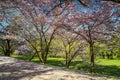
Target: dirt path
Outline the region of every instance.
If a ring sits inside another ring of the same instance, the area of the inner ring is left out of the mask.
[[[26,62],[22,60],[14,59],[16,58],[4,57],[0,57],[0,80],[105,80],[107,79],[93,78],[89,76],[84,75],[71,72],[62,70],[59,70],[54,68],[48,67],[34,63],[30,62]]]

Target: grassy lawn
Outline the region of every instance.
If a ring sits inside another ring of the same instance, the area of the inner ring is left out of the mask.
[[[120,60],[113,60],[103,59],[100,59],[96,60],[96,65],[97,63],[96,67],[96,71],[100,74],[109,75],[109,76],[118,77],[120,78]]]
[[[0,56],[3,56],[2,52],[0,52]]]
[[[119,78],[120,80],[120,60],[115,60],[101,59],[97,59],[95,63],[96,63],[95,67],[96,69],[96,73],[104,75],[111,77]],[[45,65],[50,66],[58,67],[63,68],[65,68],[65,60],[62,58],[48,58],[48,59]],[[70,66],[70,69],[75,69],[77,65],[78,66],[79,66],[81,71],[89,72],[89,64],[79,60],[76,60],[72,62]],[[27,61],[30,59],[26,56],[21,56],[23,55],[15,56],[17,55],[12,55],[12,57],[24,60],[28,60]],[[38,58],[36,56],[33,60],[32,58],[32,62],[39,63],[40,63]]]

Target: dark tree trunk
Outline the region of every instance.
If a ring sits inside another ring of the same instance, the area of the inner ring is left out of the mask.
[[[10,40],[6,40],[6,50],[4,54],[6,56],[10,56],[11,52]]]
[[[72,59],[68,61],[66,66],[68,69],[71,63]]]
[[[36,53],[35,52],[29,60],[30,61],[35,57]]]
[[[44,56],[45,54],[43,51],[41,54],[41,63],[44,64],[45,64]]]
[[[66,65],[66,68],[69,68],[70,64],[68,62]]]
[[[47,60],[47,53],[45,51],[43,58],[43,62],[41,63],[45,64]]]
[[[102,51],[102,58],[105,59],[105,55]]]
[[[113,59],[113,51],[111,51],[110,58],[111,59]]]
[[[106,53],[107,59],[110,59],[110,57],[109,53]]]
[[[94,60],[94,54],[93,47],[94,43],[89,43],[90,51],[90,71],[92,74],[95,73],[95,69]]]

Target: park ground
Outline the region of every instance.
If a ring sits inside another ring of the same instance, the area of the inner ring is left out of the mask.
[[[114,60],[100,59],[96,60],[96,74],[92,75],[89,72],[89,68],[88,64],[81,61],[76,60],[72,62],[71,66],[70,64],[70,69],[66,69],[64,65],[64,59],[62,58],[48,58],[47,64],[43,65],[39,63],[39,59],[36,57],[31,61],[33,62],[28,62],[28,57],[24,56],[17,56],[13,55],[14,58],[6,57],[0,57],[0,80],[120,80],[120,60]],[[76,66],[79,66],[80,68],[80,70],[76,70]],[[50,67],[45,67],[48,66]],[[15,59],[16,58],[18,59]]]
[[[35,63],[31,62],[27,62],[22,60],[14,59],[16,58],[4,57],[0,57],[0,80],[107,80],[106,78],[94,77],[94,78],[90,76],[85,75],[72,72],[64,70],[56,69],[58,68],[47,67],[43,65],[39,65]]]

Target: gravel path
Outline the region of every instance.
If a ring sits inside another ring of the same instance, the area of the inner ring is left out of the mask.
[[[3,57],[0,57],[0,80],[102,80],[104,79],[95,78],[88,76],[84,75],[71,72],[62,70],[54,69],[56,68],[46,67],[47,66],[37,64],[32,62],[27,62],[22,60],[14,59],[16,58],[5,57],[1,56]]]

